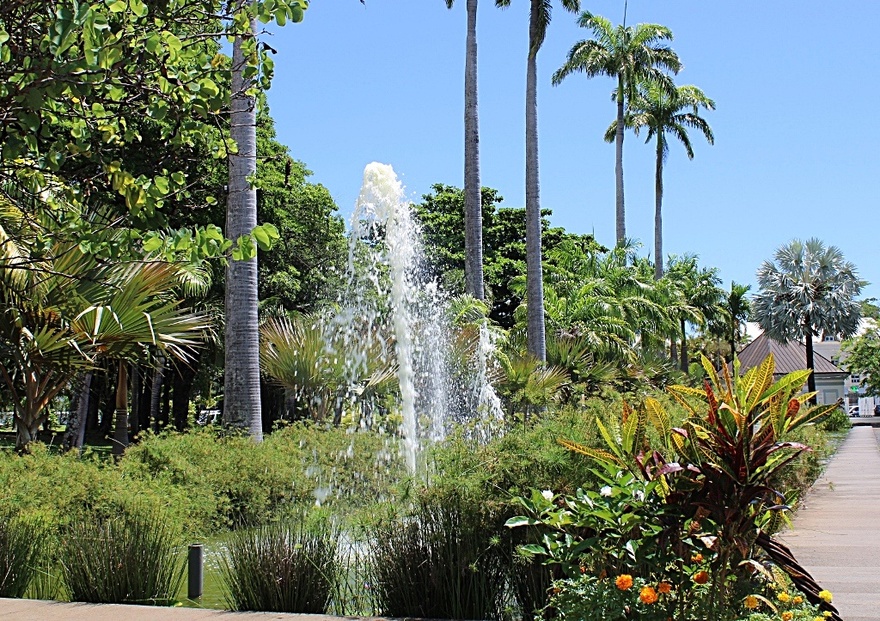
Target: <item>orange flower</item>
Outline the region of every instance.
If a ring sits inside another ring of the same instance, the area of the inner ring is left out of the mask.
[[[796,605],[800,605],[803,601],[803,597],[802,597],[798,595],[792,598],[792,604]]]
[[[663,581],[658,584],[658,589],[659,593],[666,594],[670,593],[672,589],[672,585],[668,582]]]
[[[695,563],[699,563],[703,561],[703,555],[700,553],[696,553],[698,554],[694,554],[691,558],[691,561]]]
[[[652,587],[648,586],[644,586],[640,591],[639,597],[642,602],[646,604],[655,604],[658,600],[658,596],[656,591]]]
[[[744,602],[744,606],[748,609],[753,609],[757,608],[759,604],[759,600],[754,595],[750,595],[745,598]]]
[[[782,621],[792,621],[793,617],[793,613],[790,611],[783,611],[781,615]]]
[[[695,583],[700,584],[706,584],[709,580],[709,575],[706,571],[702,570],[693,575],[693,579]]]
[[[616,587],[620,590],[626,590],[630,589],[633,585],[633,579],[631,575],[627,574],[622,574],[617,577],[615,581]]]

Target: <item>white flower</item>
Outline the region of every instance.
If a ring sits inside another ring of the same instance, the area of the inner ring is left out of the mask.
[[[606,485],[600,489],[600,494],[605,497],[609,497],[612,496],[612,489],[610,486]]]
[[[644,492],[640,490],[635,490],[633,493],[634,498],[638,501],[643,501],[645,497]]]
[[[542,490],[542,495],[545,499],[549,501],[553,500],[554,494],[551,490]]]

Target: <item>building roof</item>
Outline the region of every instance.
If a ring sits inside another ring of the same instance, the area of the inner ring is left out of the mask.
[[[794,341],[786,343],[779,342],[762,333],[744,348],[738,355],[742,372],[758,365],[772,352],[775,362],[775,375],[783,375],[807,368],[806,359],[806,348],[804,344]],[[814,376],[830,376],[835,375],[844,376],[849,374],[836,366],[829,360],[814,349]]]

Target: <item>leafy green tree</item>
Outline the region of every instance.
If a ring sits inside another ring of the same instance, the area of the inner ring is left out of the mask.
[[[640,24],[628,27],[624,25],[614,27],[608,19],[585,11],[579,17],[578,26],[592,30],[592,38],[578,42],[570,49],[566,62],[553,75],[553,82],[556,86],[565,78],[575,72],[583,73],[589,78],[604,75],[617,79],[616,98],[617,107],[615,176],[616,180],[616,243],[623,244],[626,236],[623,173],[623,147],[625,120],[625,103],[635,98],[638,85],[646,81],[652,81],[669,93],[674,93],[674,85],[665,71],[679,72],[681,64],[674,51],[661,43],[673,39],[672,32],[666,27],[655,24]]]
[[[526,95],[526,185],[527,311],[528,318],[527,327],[529,352],[541,361],[546,359],[545,333],[543,299],[542,248],[541,236],[542,230],[539,185],[537,110],[537,55],[545,39],[547,28],[552,17],[552,0],[530,0],[529,41],[527,60]],[[561,0],[562,7],[570,13],[580,10],[580,0]],[[495,0],[499,7],[508,7],[511,0]]]
[[[486,296],[490,303],[490,318],[504,328],[511,328],[514,324],[514,312],[522,302],[522,288],[511,288],[511,281],[526,274],[526,224],[523,209],[499,207],[503,199],[497,190],[482,187],[483,248]],[[463,204],[465,200],[463,191],[457,187],[435,183],[432,193],[423,196],[423,202],[415,206],[432,266],[442,278],[448,290],[458,293],[465,292],[464,272],[465,268]],[[542,211],[542,255],[566,239],[592,240],[591,236],[568,235],[563,229],[551,227],[547,219],[552,212],[546,209]]]
[[[841,251],[835,246],[827,246],[816,237],[803,241],[795,239],[777,249],[773,261],[764,261],[757,273],[759,290],[752,302],[753,317],[770,337],[783,342],[803,339],[806,347],[806,363],[809,370],[814,370],[813,337],[828,334],[845,340],[856,333],[861,317],[861,307],[857,298],[863,284],[853,263],[846,261]],[[816,389],[814,376],[811,372],[808,382],[808,389],[812,394]]]
[[[210,129],[227,102],[221,84],[228,81],[229,67],[217,50],[220,36],[249,32],[251,16],[264,23],[301,19],[305,0],[261,0],[248,4],[245,13],[236,12],[237,4],[216,0],[170,0],[159,2],[136,0],[73,2],[66,0],[21,0],[0,5],[0,109],[9,111],[0,118],[2,156],[0,182],[15,181],[19,188],[37,199],[63,186],[66,203],[77,205],[94,195],[94,186],[106,186],[123,199],[127,211],[136,217],[153,215],[168,199],[186,191],[188,180],[180,170],[162,168],[134,175],[126,162],[116,158],[119,144],[138,144],[141,139],[135,120],[155,120],[165,145],[185,145],[203,135],[217,136],[212,148],[220,158],[226,155],[228,143]],[[253,43],[247,57],[247,71],[266,87],[273,69],[268,47]],[[99,169],[86,184],[66,184],[64,173],[82,163]]]
[[[713,111],[715,103],[698,88],[691,85],[677,86],[671,94],[666,86],[651,82],[640,84],[634,97],[629,100],[628,110],[625,116],[625,125],[634,129],[637,136],[641,128],[647,128],[646,143],[656,136],[654,250],[655,278],[659,280],[663,275],[662,207],[663,195],[663,166],[669,150],[668,134],[682,143],[689,159],[693,159],[694,154],[688,130],[695,129],[701,132],[710,144],[714,144],[714,136],[710,126],[699,114],[700,107]],[[617,139],[619,120],[606,131],[605,140],[611,142]]]
[[[47,249],[29,244],[40,238],[34,222],[25,217],[13,206],[0,204],[0,236],[4,269],[0,270],[0,373],[13,404],[18,448],[22,449],[34,439],[39,428],[47,418],[46,407],[80,371],[91,369],[99,359],[135,360],[144,358],[148,347],[155,347],[176,358],[186,359],[209,325],[205,317],[181,307],[179,300],[180,267],[171,263],[143,261],[106,264],[83,252],[77,244],[59,243]],[[126,417],[125,401],[121,399],[116,413]],[[118,426],[127,430],[127,419]],[[120,392],[124,391],[124,382],[120,381]]]
[[[876,320],[867,322],[871,325],[868,330],[843,344],[843,349],[846,354],[841,364],[852,374],[859,374],[861,378],[861,385],[865,387],[868,395],[880,395],[880,328]]]

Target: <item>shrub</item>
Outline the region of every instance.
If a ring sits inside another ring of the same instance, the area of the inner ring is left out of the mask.
[[[303,520],[286,520],[280,523],[261,526],[232,533],[227,542],[226,553],[220,570],[227,594],[227,603],[232,610],[304,613],[323,613],[328,611],[332,595],[338,582],[339,568],[336,557],[338,534],[324,523],[307,525]]]
[[[44,529],[39,521],[7,515],[0,517],[0,597],[19,598],[23,596],[37,573],[43,553]]]
[[[459,619],[486,619],[498,616],[505,575],[505,561],[497,538],[495,524],[461,499],[448,498],[422,500],[410,514],[387,520],[376,526],[372,543],[373,582],[379,606],[378,613],[386,616]]]
[[[92,512],[80,514],[67,527],[60,549],[60,556],[65,580],[72,600],[99,603],[129,603],[166,605],[172,603],[179,590],[183,574],[182,558],[179,552],[179,535],[164,514],[155,511],[134,510],[117,517],[106,518]]]

